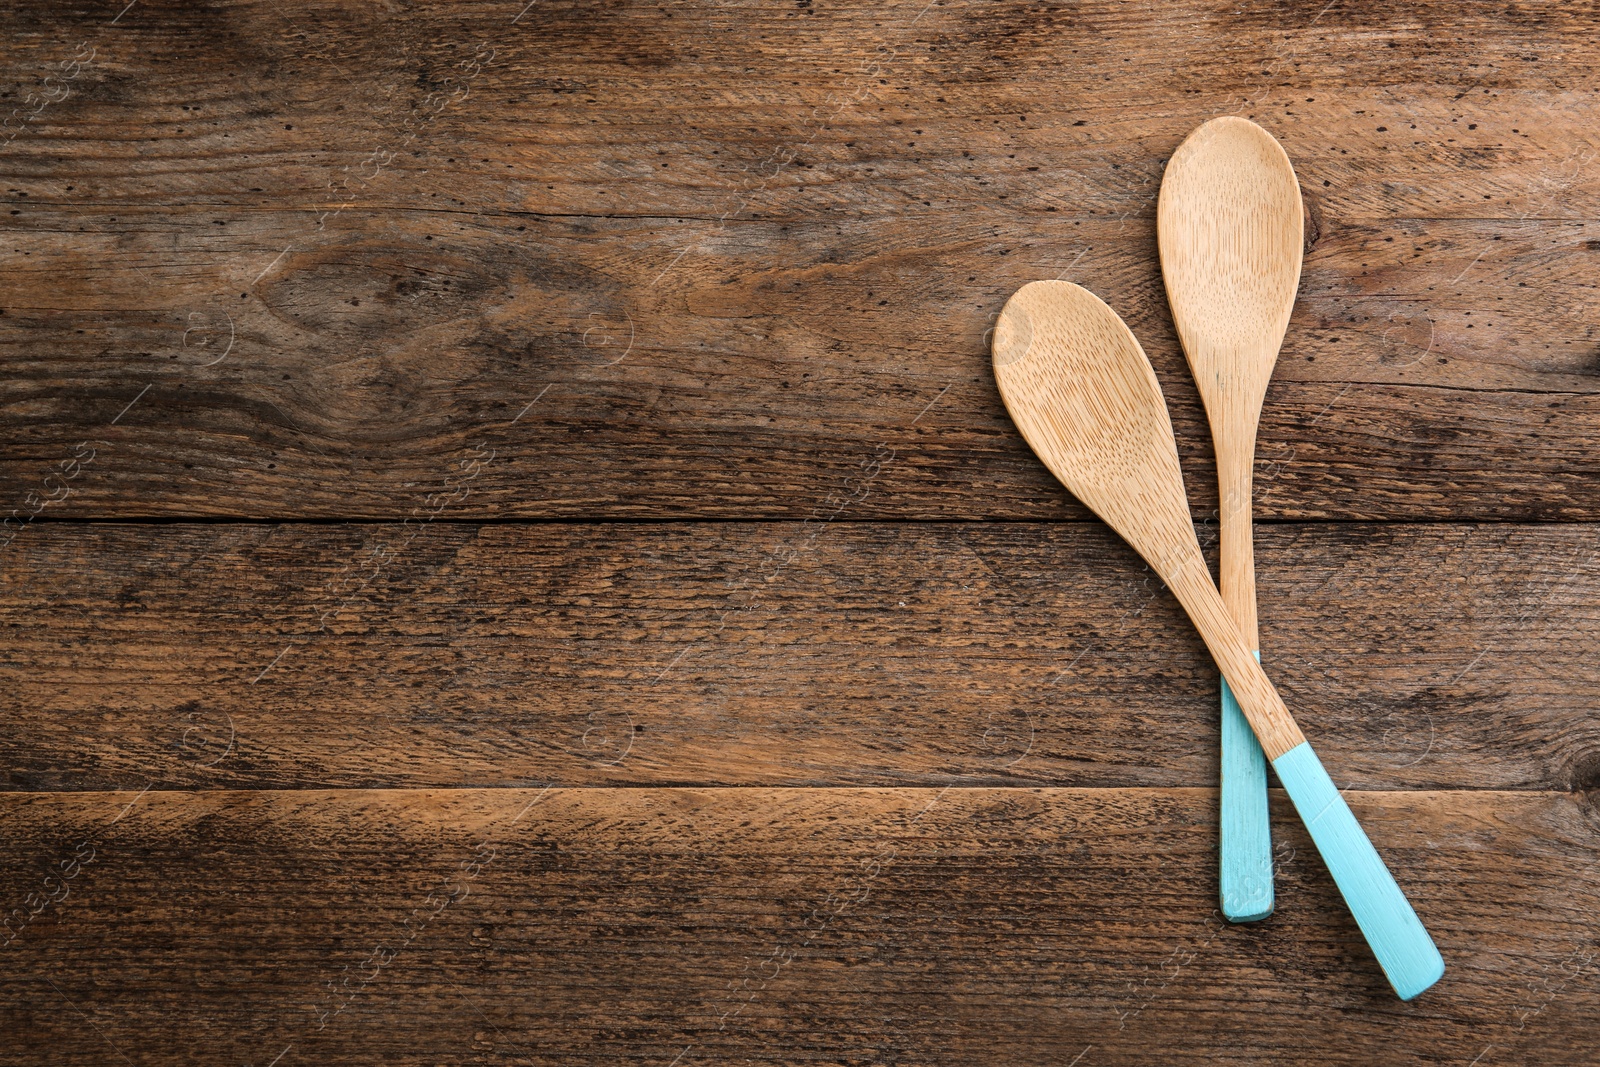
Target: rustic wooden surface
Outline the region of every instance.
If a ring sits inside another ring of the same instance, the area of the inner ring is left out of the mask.
[[[0,1064],[780,1064],[1586,1064],[1600,1045],[1600,666],[1600,132],[1600,53],[1592,5],[1532,4],[902,2],[72,3],[0,6],[0,521],[1,737]],[[1256,474],[1263,661],[1442,946],[1451,972],[1416,1003],[1395,1002],[1280,795],[1278,913],[1257,927],[1222,927],[1215,910],[1215,673],[1169,595],[1042,470],[1005,417],[988,369],[985,333],[1012,290],[1054,276],[1088,286],[1129,319],[1167,391],[1197,517],[1216,508],[1208,433],[1163,301],[1153,229],[1161,166],[1194,125],[1226,112],[1254,117],[1285,144],[1307,196],[1305,277],[1263,416]]]
[[[12,1031],[28,1032],[60,1062],[194,1062],[571,1063],[1146,1062],[1293,1062],[1306,1045],[1319,1063],[1466,1063],[1491,1044],[1503,1062],[1589,1064],[1600,997],[1594,948],[1581,940],[1600,904],[1593,868],[1596,827],[1590,803],[1569,793],[1473,791],[1352,793],[1356,811],[1397,864],[1454,970],[1437,991],[1409,1005],[1396,1002],[1282,797],[1278,799],[1280,908],[1262,927],[1230,927],[1215,916],[1215,792],[1208,789],[580,789],[197,792],[93,793],[0,797],[12,842],[43,858],[84,856],[62,897],[19,933],[0,981]],[[38,891],[39,870],[6,870],[10,894]]]

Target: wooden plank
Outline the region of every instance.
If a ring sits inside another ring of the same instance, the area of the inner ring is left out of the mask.
[[[685,225],[544,222],[543,261],[532,266],[511,218],[447,223],[448,240],[428,244],[438,223],[423,216],[388,220],[384,238],[361,233],[373,216],[344,219],[328,247],[291,254],[279,277],[250,282],[282,235],[238,234],[251,256],[215,250],[181,268],[163,248],[192,234],[118,234],[110,221],[90,240],[59,211],[30,234],[37,252],[6,315],[4,409],[9,428],[0,488],[22,516],[47,505],[56,515],[405,516],[473,470],[448,505],[455,518],[642,516],[803,517],[823,508],[865,464],[883,468],[849,509],[853,518],[1080,517],[1084,514],[1033,458],[1004,414],[988,371],[985,330],[1007,295],[1026,281],[1063,272],[1103,294],[1127,317],[1155,361],[1181,437],[1195,509],[1215,507],[1209,432],[1165,309],[1151,227],[1119,238],[1117,222],[1094,223],[1084,236],[1024,238],[995,270],[996,238],[957,216],[887,249],[872,227],[741,226],[750,244],[737,263],[696,261],[673,292],[655,291],[626,262],[643,242],[667,256]],[[1487,224],[1427,223],[1368,225],[1324,237],[1308,261],[1304,291],[1264,410],[1257,465],[1262,515],[1283,518],[1596,518],[1594,436],[1600,432],[1600,398],[1594,390],[1590,224],[1558,224],[1502,242]],[[1373,251],[1402,243],[1451,253],[1426,267],[1369,268]],[[61,487],[51,473],[83,447],[96,450],[94,465]],[[1445,275],[1469,273],[1452,291]]]
[[[462,517],[806,517],[882,447],[897,457],[851,514],[879,518],[1081,518],[1006,423],[988,376],[984,332],[1006,295],[1027,280],[1060,275],[1091,286],[1128,316],[1162,373],[1184,441],[1196,507],[1212,506],[1208,438],[1160,296],[1151,214],[1162,162],[1188,129],[1219,110],[1252,113],[1289,147],[1308,195],[1312,240],[1301,301],[1262,424],[1263,514],[1283,518],[1596,520],[1594,266],[1600,223],[1590,86],[1600,53],[1580,14],[1515,7],[1275,14],[1195,2],[1143,20],[1107,4],[1063,14],[1016,5],[911,5],[807,15],[788,5],[581,8],[480,4],[419,5],[384,20],[342,5],[139,6],[113,27],[99,11],[20,12],[18,95],[85,45],[95,51],[58,100],[6,134],[5,376],[0,386],[0,514],[403,518],[459,463],[495,452],[451,512]],[[100,458],[68,487],[50,473],[86,440]]]
[[[139,788],[150,781],[192,788],[562,784],[881,785],[966,784],[1211,786],[1217,779],[1216,671],[1173,600],[1104,526],[1084,524],[584,524],[464,526],[442,522],[409,526],[32,525],[10,545],[2,565],[0,682],[13,697],[0,748],[12,790]],[[1264,664],[1339,783],[1364,788],[1587,788],[1596,782],[1600,688],[1600,529],[1589,527],[1307,525],[1270,525],[1257,530]]]
[[[467,210],[508,205],[569,215],[719,216],[814,206],[900,208],[931,198],[1064,204],[1120,217],[1148,211],[1162,160],[1204,116],[1235,109],[1270,119],[1297,158],[1324,160],[1355,217],[1600,217],[1600,182],[1586,165],[1597,142],[1589,114],[1600,54],[1584,11],[1499,1],[1466,10],[1435,0],[1390,10],[1341,4],[1322,10],[1244,8],[1217,0],[1166,5],[1155,18],[1100,0],[1066,11],[1019,2],[890,3],[802,12],[780,2],[660,5],[490,2],[420,3],[382,15],[326,0],[287,7],[235,1],[199,9],[171,1],[141,4],[111,25],[110,11],[37,6],[10,14],[16,51],[8,89],[65,98],[6,126],[8,171],[83,201],[198,206],[290,200],[309,213],[346,202]]]
[[[27,922],[15,915],[0,985],[11,1062],[300,1064],[853,1062],[1117,1064],[1251,1062],[1384,1065],[1445,1062],[1589,1064],[1600,1014],[1593,795],[1536,793],[1351,793],[1350,802],[1394,865],[1449,962],[1446,980],[1412,1005],[1395,1001],[1281,796],[1273,812],[1280,836],[1278,912],[1262,925],[1229,928],[1215,917],[1213,795],[1210,790],[504,789],[500,790],[6,795],[0,801],[9,864],[0,873],[6,900],[41,910]]]

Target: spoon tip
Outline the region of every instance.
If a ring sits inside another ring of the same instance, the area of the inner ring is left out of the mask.
[[[1048,282],[1030,282],[1011,295],[995,321],[994,338],[990,347],[996,370],[1023,362],[1034,349],[1035,333],[1034,327],[1035,313],[1049,316],[1051,307],[1060,308],[1063,302],[1076,302],[1088,295],[1088,290],[1074,283],[1052,280]]]
[[[1230,143],[1237,145],[1249,144],[1254,147],[1282,152],[1281,144],[1267,129],[1254,121],[1238,115],[1225,115],[1212,118],[1193,130],[1185,140],[1194,140],[1197,146]]]

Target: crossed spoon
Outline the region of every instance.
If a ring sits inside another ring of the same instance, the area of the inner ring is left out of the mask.
[[[1022,286],[1003,307],[993,334],[993,368],[1005,407],[1029,444],[1051,473],[1140,553],[1182,604],[1222,672],[1244,716],[1290,798],[1392,987],[1403,1001],[1417,996],[1441,978],[1445,965],[1435,945],[1255,658],[1253,646],[1211,579],[1193,527],[1169,416],[1158,381],[1140,345],[1121,318],[1095,295],[1069,282],[1041,281]]]

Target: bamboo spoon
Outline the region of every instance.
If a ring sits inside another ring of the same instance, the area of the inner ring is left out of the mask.
[[[1083,288],[1059,281],[1029,283],[1012,296],[1000,315],[993,336],[993,367],[1006,408],[1030,445],[1057,478],[1137,550],[1183,605],[1224,675],[1393,988],[1402,999],[1411,999],[1437,981],[1445,968],[1436,947],[1280,699],[1211,580],[1190,517],[1170,421],[1157,380],[1137,340],[1113,310]]]
[[[1287,154],[1268,132],[1244,118],[1222,117],[1203,124],[1184,141],[1165,168],[1157,211],[1160,260],[1172,314],[1211,425],[1219,479],[1221,542],[1219,591],[1258,660],[1259,644],[1252,542],[1252,469],[1260,410],[1291,313],[1301,271],[1303,228],[1300,191]],[[1224,679],[1222,684],[1220,887],[1223,914],[1236,923],[1266,918],[1273,908],[1273,877],[1264,756]]]

